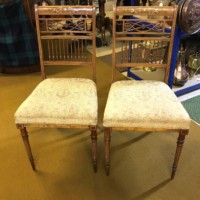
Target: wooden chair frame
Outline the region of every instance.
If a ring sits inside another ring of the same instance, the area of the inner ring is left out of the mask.
[[[164,82],[168,84],[168,81],[173,43],[175,28],[177,12],[177,7],[156,7],[152,6],[148,7],[133,6],[135,7],[127,6],[119,6],[114,8],[113,13],[113,43],[112,66],[112,81],[115,82],[115,72],[117,68],[134,67],[141,68],[145,66],[151,67],[162,68],[165,70]],[[185,137],[188,133],[189,130],[175,129],[154,129],[150,130],[146,128],[131,127],[127,128],[119,127],[104,127],[105,156],[105,164],[106,174],[109,175],[110,163],[110,153],[111,133],[113,130],[126,131],[149,131],[154,132],[158,131],[161,132],[171,131],[179,133],[173,166],[172,171],[171,178],[174,178],[176,171],[181,152],[184,142]],[[137,61],[131,52],[138,51],[138,45],[136,49],[133,43],[137,44],[137,42],[142,40],[144,42],[154,40],[168,43],[167,53],[168,55],[165,63],[161,62],[157,62],[145,61],[145,59]],[[116,60],[119,55],[116,56],[117,50],[117,43],[121,42],[121,59],[118,63]],[[119,31],[117,28],[117,23],[119,26]],[[169,29],[168,24],[172,24]],[[121,16],[129,16],[124,18]],[[128,45],[124,44],[128,41]]]
[[[40,58],[41,71],[42,79],[46,78],[45,70],[45,66],[52,65],[87,65],[91,67],[92,71],[92,78],[95,83],[96,81],[96,16],[95,6],[41,6],[35,5],[35,13],[36,25]],[[59,124],[61,125],[53,124],[42,124],[38,123],[36,124],[16,124],[17,128],[20,129],[21,133],[28,156],[33,170],[36,169],[28,137],[27,128],[30,127],[55,128],[87,128],[91,131],[92,151],[92,155],[94,171],[97,172],[97,157],[96,153],[97,145],[97,125],[73,125]],[[81,20],[81,29],[76,29],[72,26],[66,29],[62,29],[61,27],[55,28],[53,26],[61,21],[66,21],[68,20],[72,21],[75,20]],[[88,52],[84,45],[89,41],[91,41],[92,47],[92,54]],[[81,41],[82,46],[72,46],[68,41],[73,41]],[[47,45],[46,50],[48,54],[46,57],[44,54],[43,41],[47,41]],[[62,52],[61,56],[57,54],[56,50]],[[68,49],[70,48],[76,48],[74,51]],[[64,40],[69,40],[66,42],[68,43],[63,43]],[[88,54],[83,56],[82,52],[83,53]],[[75,17],[79,14],[79,18]],[[57,40],[57,44],[53,42]],[[88,22],[90,27],[88,29]],[[66,45],[70,45],[67,48]],[[89,58],[86,56],[90,55]],[[57,45],[56,47],[52,45]]]

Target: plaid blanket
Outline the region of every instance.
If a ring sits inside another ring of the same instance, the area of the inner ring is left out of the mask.
[[[11,67],[33,65],[39,63],[39,56],[37,43],[35,35],[33,31],[28,17],[25,12],[24,6],[22,0],[11,0],[6,3],[0,4],[0,66],[7,66]]]

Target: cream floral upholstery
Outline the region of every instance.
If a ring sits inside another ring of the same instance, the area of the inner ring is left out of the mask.
[[[92,80],[80,78],[49,78],[51,79],[46,79],[39,84],[32,93],[21,105],[18,109],[15,114],[15,124],[53,124],[88,125],[97,125],[97,99],[96,84]]]
[[[103,123],[104,127],[143,127],[151,129],[157,128],[166,129],[189,129],[190,124],[190,120],[189,116],[170,88],[165,83],[157,81],[132,81],[129,80],[125,81],[119,81],[112,84],[106,106],[104,116],[104,121]]]

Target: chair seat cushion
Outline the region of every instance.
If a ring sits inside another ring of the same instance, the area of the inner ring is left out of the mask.
[[[148,81],[144,80],[142,81],[129,80],[125,81],[119,81],[112,84],[109,94],[105,110],[103,123],[104,127],[140,128],[155,129],[189,129],[190,123],[191,121],[189,116],[180,102],[168,85],[162,82],[156,81]]]
[[[93,81],[88,79],[74,78],[49,78],[51,79],[46,79],[40,83],[25,101],[21,105],[18,109],[15,114],[15,124],[41,124],[76,125],[97,125],[97,96],[96,85]]]

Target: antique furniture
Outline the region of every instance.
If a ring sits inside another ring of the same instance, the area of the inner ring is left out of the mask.
[[[188,133],[190,125],[190,119],[187,113],[173,92],[167,84],[170,67],[171,54],[174,35],[177,11],[177,7],[139,7],[135,6],[125,7],[114,7],[113,20],[113,43],[112,66],[112,78],[113,82],[110,89],[105,109],[103,122],[105,143],[105,166],[107,175],[109,174],[110,162],[110,152],[111,132],[115,130],[124,131],[141,131],[162,132],[170,131],[179,133],[171,177],[174,178],[180,155],[183,145],[185,137]],[[146,67],[153,67],[164,70],[165,74],[163,81],[145,80],[138,81],[134,80],[115,81],[115,72],[117,68],[131,67],[138,68]],[[165,59],[161,60],[157,60],[158,55],[164,51]],[[124,19],[123,16],[130,16]],[[170,28],[168,24],[172,24]],[[122,28],[115,28],[117,26]]]
[[[35,166],[28,138],[27,128],[32,127],[38,127],[45,128],[49,127],[60,128],[88,128],[91,132],[92,148],[92,152],[94,171],[97,169],[96,148],[97,142],[97,111],[98,107],[97,102],[96,80],[95,51],[95,42],[96,24],[95,7],[91,6],[41,6],[35,5],[35,15],[38,43],[40,56],[41,74],[44,80],[39,84],[25,101],[20,105],[15,114],[15,122],[18,129],[20,129],[21,133],[31,165],[33,170],[35,170]],[[45,67],[50,65],[67,67],[65,66],[71,65],[87,67],[91,68],[91,74],[92,80],[85,78],[78,78],[79,75],[73,78],[46,78]],[[88,45],[92,46],[92,54],[88,52],[87,47]]]

